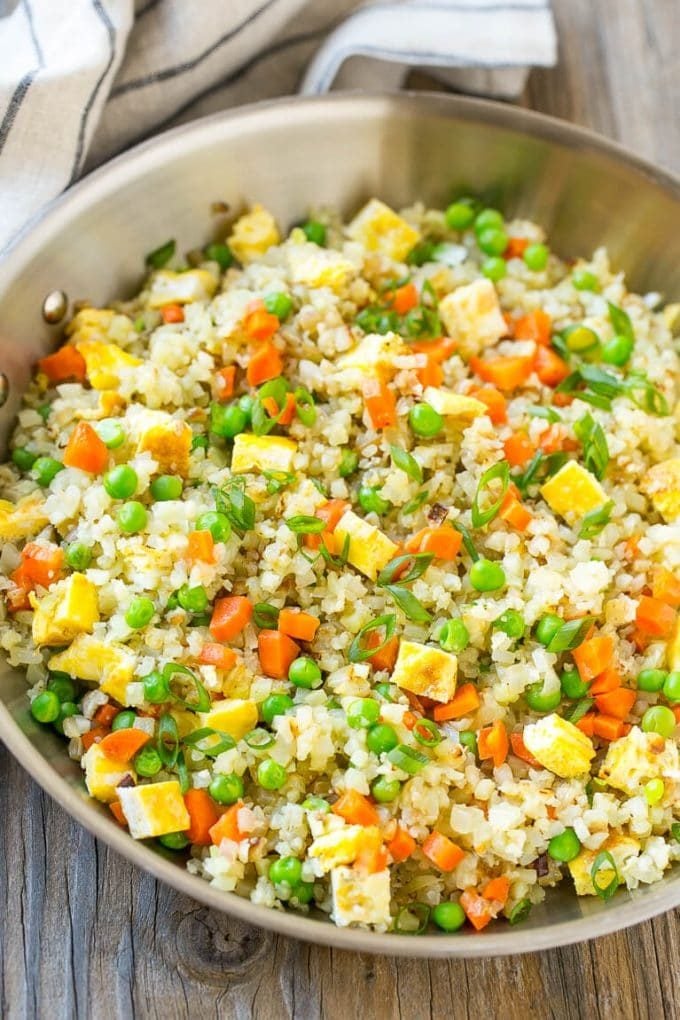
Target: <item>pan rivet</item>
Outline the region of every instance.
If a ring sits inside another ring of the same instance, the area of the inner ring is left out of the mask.
[[[7,377],[4,373],[0,373],[0,408],[6,403],[9,395],[9,381]]]
[[[68,306],[68,299],[66,294],[60,290],[54,290],[47,295],[43,301],[42,312],[44,320],[51,325],[57,324],[63,319],[66,314]]]

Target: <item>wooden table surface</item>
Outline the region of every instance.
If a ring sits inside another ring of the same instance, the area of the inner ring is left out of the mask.
[[[427,962],[376,958],[305,945],[241,924],[183,897],[139,871],[92,838],[51,802],[0,746],[0,1017],[60,1018],[198,1017],[271,1018],[433,1017],[576,1018],[656,1018],[680,1016],[676,1002],[680,954],[680,910],[598,941],[537,954],[482,961]],[[553,0],[559,28],[561,52],[558,68],[533,72],[523,102],[530,107],[591,127],[675,171],[680,171],[680,77],[678,0]]]

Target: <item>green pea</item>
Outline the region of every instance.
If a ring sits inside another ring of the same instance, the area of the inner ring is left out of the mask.
[[[138,533],[144,529],[147,523],[148,517],[145,507],[139,501],[130,501],[123,504],[118,511],[116,519],[119,527],[122,531],[128,534]]]
[[[198,449],[207,449],[209,445],[209,441],[206,435],[201,434],[197,434],[192,437],[191,444],[191,450],[192,452]]]
[[[168,681],[159,671],[155,670],[142,678],[145,700],[154,704],[158,704],[166,702],[170,696],[170,690]]]
[[[319,246],[324,246],[326,242],[326,229],[325,225],[315,220],[308,220],[300,226],[309,241]]]
[[[80,711],[78,705],[71,701],[66,701],[61,703],[58,719],[54,723],[55,730],[64,736],[64,731],[63,726],[65,719],[77,715]]]
[[[299,882],[292,891],[291,899],[302,905],[308,904],[314,898],[314,884],[311,882]]]
[[[487,229],[501,229],[504,225],[504,219],[502,215],[498,210],[491,208],[483,208],[477,215],[474,222],[474,228],[476,233],[480,233]]]
[[[266,759],[259,763],[257,771],[257,780],[260,786],[267,790],[278,790],[284,785],[287,779],[287,774],[285,768],[271,759]]]
[[[228,774],[216,774],[209,785],[209,795],[218,803],[224,805],[229,805],[235,803],[243,796],[244,790],[244,786],[242,778],[234,773]]]
[[[33,476],[40,486],[45,487],[49,486],[58,473],[64,469],[64,465],[54,458],[47,456],[40,456],[33,462],[32,471]]]
[[[343,450],[338,471],[341,478],[346,478],[353,474],[357,469],[360,457],[357,451],[347,448]]]
[[[365,512],[374,512],[380,515],[386,514],[391,508],[392,504],[381,496],[377,487],[361,486],[358,493],[358,503]]]
[[[526,688],[525,693],[525,697],[527,704],[532,711],[543,713],[548,713],[554,710],[561,702],[562,693],[560,688],[554,691],[544,691],[543,683],[539,682]]]
[[[66,554],[66,561],[69,567],[77,571],[83,571],[89,566],[92,558],[92,549],[82,542],[74,542],[67,547]]]
[[[577,290],[586,291],[599,291],[599,282],[597,276],[591,271],[584,269],[575,269],[572,274],[572,284]]]
[[[207,511],[197,518],[195,526],[197,531],[210,531],[213,539],[217,542],[227,542],[231,536],[232,530],[230,522],[228,518],[224,513],[217,511]]]
[[[466,230],[471,226],[475,219],[475,203],[474,199],[468,198],[461,198],[448,206],[445,212],[445,219],[448,227],[453,230],[460,231]]]
[[[549,842],[547,851],[549,856],[554,860],[564,863],[568,863],[578,856],[581,849],[581,844],[573,828],[567,828],[561,833],[553,837]]]
[[[546,245],[539,243],[532,243],[527,246],[523,254],[523,259],[528,268],[532,271],[539,272],[546,268],[549,256],[549,251]]]
[[[292,888],[298,885],[301,879],[302,873],[302,864],[297,858],[290,856],[286,856],[272,862],[269,869],[269,879],[275,885],[286,884]]]
[[[264,722],[270,726],[274,718],[279,715],[283,715],[293,707],[294,703],[292,699],[286,694],[271,694],[262,702],[261,709],[261,714]]]
[[[676,726],[676,722],[674,714],[670,709],[664,706],[658,705],[646,710],[641,721],[641,727],[644,732],[653,732],[658,734],[667,739],[673,735]]]
[[[504,253],[508,245],[509,239],[505,230],[498,228],[488,228],[481,231],[477,234],[477,239],[480,249],[486,254],[490,256],[499,256]]]
[[[35,463],[37,456],[25,448],[19,447],[13,450],[11,457],[12,461],[21,471],[26,472],[30,470]]]
[[[561,690],[565,697],[576,700],[585,697],[588,692],[588,685],[581,678],[577,670],[571,669],[567,669],[562,672],[560,679]]]
[[[187,612],[199,614],[205,612],[208,606],[209,600],[205,588],[201,585],[190,587],[186,584],[181,586],[177,593],[178,604]]]
[[[545,646],[548,646],[562,626],[564,620],[556,614],[549,613],[541,617],[536,626],[535,631],[535,636],[538,641]]]
[[[302,656],[295,659],[291,664],[288,675],[288,679],[297,687],[305,689],[315,689],[321,685],[322,679],[321,670],[315,661],[309,657]]]
[[[507,264],[504,258],[500,256],[490,256],[482,263],[481,268],[482,274],[493,282],[498,282],[507,275]]]
[[[154,500],[159,501],[170,501],[180,499],[183,491],[183,481],[179,476],[169,475],[160,475],[151,482],[150,489],[151,494]]]
[[[122,710],[114,718],[111,724],[112,731],[132,728],[137,717],[135,712],[131,710]]]
[[[134,760],[135,769],[140,776],[147,777],[152,777],[160,771],[163,763],[157,750],[153,747],[146,746],[137,755]]]
[[[481,558],[472,564],[470,571],[470,582],[473,588],[479,591],[484,592],[496,591],[504,587],[506,583],[506,577],[503,568],[497,563],[484,558]]]
[[[672,704],[680,703],[680,671],[673,671],[668,674],[663,686],[663,693],[666,699]]]
[[[430,405],[426,403],[418,403],[411,408],[409,412],[409,424],[412,430],[418,437],[429,438],[436,436],[442,430],[444,423],[443,417]]]
[[[642,670],[638,675],[637,680],[637,689],[647,692],[657,692],[663,689],[665,683],[668,676],[668,672],[662,669],[655,669],[651,668]]]
[[[234,257],[228,245],[224,243],[215,242],[208,245],[205,249],[205,255],[208,260],[217,262],[221,270],[225,270],[231,266],[234,261]]]
[[[598,334],[589,327],[581,324],[575,324],[564,329],[562,334],[568,350],[574,353],[584,355],[587,353],[599,350],[600,346],[600,342]]]
[[[475,732],[470,730],[459,731],[459,738],[460,744],[470,751],[476,756],[478,752],[477,739]]]
[[[41,418],[46,422],[49,417],[51,413],[51,405],[48,403],[44,403],[46,404],[41,405],[36,409]]]
[[[602,347],[601,357],[603,362],[621,367],[625,365],[629,360],[633,351],[634,343],[633,338],[623,335],[616,335],[604,343]]]
[[[106,491],[113,499],[126,499],[135,493],[138,485],[138,476],[134,469],[128,465],[119,465],[104,474],[102,481]]]
[[[445,622],[439,635],[439,643],[441,648],[446,651],[458,653],[463,651],[468,647],[470,639],[469,632],[463,621],[457,618],[452,618]]]
[[[61,703],[74,701],[76,696],[76,686],[71,677],[66,674],[60,673],[52,673],[48,680],[47,689],[55,694]]]
[[[388,803],[394,801],[399,795],[401,788],[401,783],[395,779],[389,779],[384,776],[378,776],[371,785],[371,793],[374,799],[379,803]]]
[[[125,620],[128,626],[134,629],[140,629],[148,625],[155,613],[155,607],[153,602],[148,596],[141,596],[133,599],[128,608],[125,615]]]
[[[173,833],[168,833],[159,837],[159,843],[167,849],[175,851],[179,851],[185,848],[189,845],[189,840],[185,833],[181,832],[177,832]]]
[[[509,638],[518,639],[523,636],[525,628],[525,623],[524,618],[521,613],[516,610],[508,609],[495,620],[493,624],[494,628],[503,631]]]
[[[31,713],[36,720],[41,723],[53,723],[58,719],[60,712],[61,705],[57,694],[53,691],[45,690],[36,696],[31,703]]]
[[[366,740],[367,746],[370,751],[377,755],[388,752],[398,745],[399,739],[397,734],[393,727],[387,724],[376,723],[369,728],[367,733]]]
[[[433,909],[431,914],[431,918],[434,924],[442,930],[448,933],[454,932],[460,929],[465,922],[466,918],[465,912],[458,902],[448,901],[437,904]]]
[[[378,702],[369,698],[362,698],[351,702],[346,709],[347,724],[353,728],[369,728],[378,721],[380,714],[380,706]]]
[[[124,444],[126,436],[122,425],[118,420],[109,418],[102,420],[96,424],[95,429],[99,437],[104,443],[108,449],[116,449]]]
[[[663,799],[665,792],[665,786],[664,781],[660,778],[655,778],[647,782],[644,787],[644,795],[647,802],[652,806],[658,803]]]
[[[276,316],[281,321],[287,319],[293,308],[293,301],[289,294],[282,292],[272,292],[264,296],[264,304],[267,311]]]
[[[248,423],[247,413],[236,403],[228,405],[213,402],[210,406],[210,431],[223,438],[233,438],[244,431]]]
[[[325,814],[330,811],[330,806],[327,801],[320,797],[312,795],[308,797],[303,801],[301,806],[306,810],[321,812]]]

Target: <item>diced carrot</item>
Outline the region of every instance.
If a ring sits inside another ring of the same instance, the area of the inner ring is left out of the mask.
[[[105,727],[110,728],[114,719],[119,713],[120,709],[112,704],[108,703],[101,706],[94,714],[93,721]]]
[[[413,731],[420,720],[422,716],[411,711],[406,711],[402,717],[402,723],[407,730]]]
[[[251,601],[246,596],[227,596],[216,600],[209,626],[211,634],[217,641],[224,642],[230,641],[244,629],[252,617],[253,609]]]
[[[516,530],[521,532],[525,531],[532,520],[532,516],[510,489],[507,490],[499,511],[499,517],[504,520],[512,527]]]
[[[587,639],[571,652],[581,678],[586,683],[592,681],[611,665],[614,654],[614,639],[609,635],[601,635]]]
[[[514,433],[504,441],[504,448],[505,458],[511,467],[523,467],[533,456],[536,452],[536,448],[525,432],[519,431]]]
[[[436,558],[446,560],[453,560],[459,553],[462,543],[462,535],[453,528],[447,525],[436,527],[426,527],[415,534],[405,545],[405,551],[416,553],[420,552],[433,554]]]
[[[309,641],[313,640],[320,623],[318,618],[299,609],[289,607],[280,610],[278,621],[278,630],[296,640]]]
[[[127,763],[148,743],[151,738],[149,734],[138,728],[132,727],[113,731],[102,739],[100,746],[106,757],[114,761]]]
[[[621,719],[607,715],[601,714],[595,714],[593,721],[593,735],[597,736],[607,741],[612,741],[618,739],[626,734],[630,730]]]
[[[512,258],[521,258],[529,244],[529,240],[527,238],[519,237],[510,237],[506,248],[503,255],[506,260]]]
[[[393,390],[380,380],[376,378],[370,378],[365,381],[362,388],[366,409],[373,428],[379,430],[396,426],[396,398]]]
[[[39,360],[37,364],[38,370],[46,375],[51,383],[56,384],[71,379],[82,382],[86,377],[86,364],[84,358],[74,346],[66,344],[55,352]]]
[[[631,635],[630,639],[639,653],[644,652],[650,643],[651,639],[649,636],[638,629],[635,629]]]
[[[500,720],[495,720],[492,725],[480,729],[478,733],[478,753],[481,760],[489,759],[493,761],[494,767],[498,767],[504,763],[509,751],[509,740],[504,723]]]
[[[411,281],[395,290],[393,294],[392,303],[394,309],[398,315],[404,315],[409,311],[417,306],[419,302],[419,295],[416,287]]]
[[[674,608],[657,598],[643,595],[638,604],[636,615],[636,623],[639,630],[644,634],[657,638],[666,638],[670,636],[675,624],[677,613]]]
[[[465,852],[446,836],[435,830],[429,834],[422,845],[422,852],[441,872],[452,872],[465,857]]]
[[[653,573],[652,584],[652,593],[653,597],[675,608],[680,607],[680,578],[671,571],[664,567],[656,567]]]
[[[172,303],[163,306],[161,309],[161,318],[165,324],[174,324],[183,322],[185,317],[183,308],[178,304]]]
[[[680,724],[680,705],[676,706],[671,709],[674,715],[676,722],[676,723]]]
[[[469,395],[486,405],[488,411],[488,415],[493,424],[504,424],[507,420],[507,403],[505,398],[499,390],[493,387],[487,386],[471,390]]]
[[[234,650],[216,642],[208,642],[202,646],[198,659],[199,662],[206,665],[212,665],[221,670],[228,671],[232,669],[238,660],[238,657]]]
[[[590,685],[588,693],[590,697],[609,693],[621,687],[622,683],[622,677],[615,667],[610,666],[595,678]]]
[[[268,396],[261,400],[262,405],[267,414],[271,418],[275,418],[279,413],[279,406],[273,396]]]
[[[198,561],[208,563],[214,563],[214,542],[212,534],[209,530],[199,530],[188,533],[188,540],[186,558],[191,561]]]
[[[287,679],[290,666],[300,653],[300,648],[289,636],[279,631],[263,629],[258,633],[258,651],[262,670],[268,676],[279,679]]]
[[[332,807],[333,813],[345,819],[348,823],[366,826],[379,825],[379,815],[373,803],[366,796],[349,787],[338,799]]]
[[[483,897],[488,900],[500,902],[503,907],[506,903],[510,889],[510,880],[505,876],[499,876],[489,881],[481,890]]]
[[[76,426],[71,434],[64,452],[63,462],[66,466],[80,469],[93,474],[99,474],[106,468],[109,458],[109,452],[106,446],[92,427],[86,421],[80,421]]]
[[[395,834],[392,839],[388,842],[387,847],[395,862],[400,863],[412,856],[417,846],[415,839],[403,828],[397,827]]]
[[[399,649],[399,638],[394,634],[385,644],[383,648],[378,651],[367,660],[372,666],[377,671],[385,670],[391,672],[395,665]],[[376,647],[380,644],[380,635],[375,631],[369,631],[366,637],[365,643],[367,648]]]
[[[127,821],[123,813],[120,801],[117,800],[112,802],[108,805],[110,810],[118,824],[123,827],[127,827]]]
[[[496,387],[502,391],[511,391],[521,387],[527,382],[533,370],[534,356],[523,356],[512,355],[508,356],[499,356],[484,360],[477,357],[472,357],[469,363],[471,368],[480,378]]]
[[[595,698],[595,706],[600,713],[620,719],[625,719],[632,709],[637,697],[636,691],[622,687],[615,690],[600,695]]]
[[[536,349],[534,360],[534,368],[540,380],[544,385],[552,387],[556,386],[568,377],[571,371],[567,363],[550,347],[539,345]]]
[[[417,374],[419,381],[424,388],[431,387],[438,388],[442,383],[444,378],[444,374],[440,364],[431,357],[427,356],[425,365],[417,369]]]
[[[95,726],[81,736],[81,740],[85,751],[87,751],[94,743],[98,743],[109,734],[108,728],[101,726]]]
[[[376,828],[370,827],[365,830],[357,842],[357,855],[354,862],[354,869],[369,874],[374,874],[386,869],[388,862],[388,853],[384,846],[381,832]]]
[[[277,409],[273,417],[278,417],[278,425],[287,426],[291,424],[295,416],[297,405],[294,393],[288,392],[286,396],[285,404],[283,409]]]
[[[476,711],[480,704],[480,699],[476,688],[473,683],[466,683],[458,688],[453,698],[448,703],[436,706],[433,711],[434,720],[438,722],[462,718]]]
[[[540,767],[540,763],[534,757],[527,749],[523,739],[523,734],[520,732],[514,732],[510,734],[510,743],[513,754],[531,766],[536,768]]]
[[[271,313],[262,305],[258,305],[246,313],[242,323],[244,331],[249,340],[258,342],[267,341],[274,335],[280,326],[280,322],[277,316]]]
[[[247,367],[246,374],[248,382],[251,386],[258,386],[267,381],[281,375],[283,370],[283,363],[280,352],[267,340],[252,353]]]
[[[21,565],[18,569],[20,586],[27,590],[32,589],[36,584],[47,588],[62,576],[64,561],[64,550],[51,543],[28,542],[21,553]]]
[[[552,394],[551,400],[554,407],[568,407],[574,402],[574,396],[569,393],[564,393],[557,391]]]
[[[552,331],[552,320],[549,314],[540,309],[536,309],[515,320],[514,326],[514,335],[516,339],[531,340],[543,346],[549,345]]]
[[[442,337],[431,341],[417,341],[409,344],[410,350],[414,353],[425,354],[434,362],[440,363],[448,359],[454,352],[458,346],[457,342],[452,338],[447,336]]]
[[[582,716],[575,724],[578,729],[585,734],[592,737],[594,734],[594,725],[596,717],[596,713],[591,711]]]
[[[634,534],[627,539],[624,545],[623,556],[627,561],[632,562],[637,558],[639,551],[639,542],[642,536],[639,534]]]
[[[350,505],[348,501],[341,499],[332,499],[327,501],[315,510],[315,516],[320,518],[325,521],[328,530],[332,532]]]
[[[243,801],[240,801],[230,806],[209,829],[209,835],[211,840],[214,845],[218,845],[225,839],[230,841],[237,842],[244,838],[244,833],[239,829],[238,820],[239,811],[243,808]]]
[[[460,903],[469,921],[478,932],[483,929],[494,919],[494,913],[490,901],[481,896],[474,890],[469,889],[464,891],[460,897]]]
[[[234,365],[224,367],[217,371],[215,378],[215,392],[218,400],[223,401],[227,400],[233,395],[235,386],[236,368]]]
[[[190,818],[190,825],[185,834],[192,845],[207,846],[211,844],[211,830],[217,823],[220,817],[214,802],[206,790],[198,788],[191,788],[184,795],[184,802]]]

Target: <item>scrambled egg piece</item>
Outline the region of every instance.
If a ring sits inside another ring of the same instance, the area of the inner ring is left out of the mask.
[[[651,467],[643,478],[640,486],[643,492],[648,495],[654,507],[667,522],[675,522],[680,516],[680,458],[672,458]]]
[[[153,274],[150,284],[148,303],[149,307],[155,309],[160,308],[170,303],[177,304],[185,304],[198,301],[206,301],[213,297],[217,289],[217,281],[214,275],[205,269],[194,269],[181,272],[176,272],[169,270],[159,270]]]
[[[97,390],[107,390],[114,389],[121,383],[119,374],[122,369],[131,368],[141,365],[141,361],[120,348],[116,343],[103,340],[86,339],[75,343],[75,347],[85,360],[87,378],[93,388]]]
[[[481,350],[496,343],[508,330],[501,311],[496,290],[492,282],[486,278],[462,286],[445,296],[439,304],[439,314],[448,334],[458,342],[461,353],[467,357],[478,354]]]
[[[402,689],[417,695],[421,695],[442,703],[448,703],[455,695],[457,681],[458,661],[456,656],[437,648],[401,639],[398,655],[392,675],[391,681]]]
[[[234,224],[227,243],[235,256],[244,265],[257,259],[273,246],[280,243],[280,235],[275,220],[271,213],[259,204],[254,204],[250,210],[239,218]]]
[[[342,550],[347,534],[349,538],[348,562],[371,580],[375,580],[379,571],[392,559],[397,555],[399,547],[376,527],[370,524],[353,512],[348,510],[343,515],[336,527],[334,533],[338,541],[338,548]]]
[[[117,788],[119,783],[128,777],[136,781],[136,772],[129,763],[119,762],[114,761],[107,757],[98,744],[94,743],[82,757],[82,763],[85,768],[85,780],[88,791],[91,796],[105,803],[110,803],[117,799],[119,792]]]
[[[91,631],[95,623],[99,621],[98,599],[95,585],[81,573],[75,572],[65,579],[54,584],[43,598],[39,599],[31,592],[29,596],[34,612],[32,627],[33,642],[37,645],[62,645],[70,643],[78,634]]]
[[[241,433],[234,438],[231,467],[232,473],[242,473],[272,471],[291,472],[294,456],[297,450],[297,445],[293,440],[283,437],[263,436]]]
[[[174,780],[133,787],[124,787],[118,790],[121,807],[129,828],[130,834],[137,839],[156,837],[169,833],[187,830],[190,826],[190,818],[182,796],[179,782]]]
[[[563,517],[568,522],[572,522],[607,502],[607,495],[598,480],[585,468],[577,462],[572,460],[567,463],[540,488],[541,494],[552,510]]]
[[[673,632],[668,642],[666,656],[667,664],[669,671],[676,671],[680,670],[680,616],[677,617]]]
[[[98,684],[101,690],[123,706],[128,705],[126,690],[127,686],[133,679],[136,656],[122,644],[107,644],[87,634],[78,634],[67,649],[53,656],[47,665],[50,670],[63,672],[83,681]]]
[[[336,925],[344,927],[354,924],[367,925],[375,925],[386,928],[391,924],[390,907],[390,875],[389,870],[366,874],[347,867],[338,867],[331,872],[332,918]]]
[[[666,779],[672,787],[680,776],[678,747],[673,740],[665,740],[660,734],[643,732],[637,725],[625,736],[613,742],[609,745],[605,759],[598,775],[611,786],[631,796],[640,794],[645,783],[651,779],[658,778]]]
[[[423,400],[441,415],[459,418],[467,421],[488,413],[488,407],[480,401],[472,397],[458,394],[448,390],[428,386],[423,393]]]
[[[592,741],[574,725],[556,714],[552,713],[525,727],[523,733],[525,746],[543,767],[563,778],[580,777],[589,771],[591,759],[596,755]]]
[[[639,853],[640,847],[637,841],[629,837],[621,835],[612,835],[598,851],[583,849],[572,861],[568,862],[568,867],[573,879],[577,895],[596,895],[591,876],[591,870],[599,852],[608,851],[612,856],[616,864],[620,877],[623,866],[630,857],[635,856]],[[606,886],[606,877],[603,871],[600,877]]]
[[[74,344],[84,341],[106,341],[109,330],[117,313],[113,309],[88,307],[80,310],[66,326],[66,334],[73,339]]]
[[[367,334],[354,348],[337,358],[336,366],[339,371],[348,373],[348,378],[353,387],[361,384],[366,375],[378,375],[385,381],[395,373],[394,359],[399,356],[410,354],[409,348],[397,334],[391,332],[383,335],[377,334]]]
[[[258,712],[256,703],[249,699],[238,699],[234,698],[214,702],[209,713],[200,713],[201,727],[209,727],[228,734],[237,741],[257,726]]]
[[[316,859],[325,873],[340,865],[352,863],[358,855],[367,838],[367,834],[372,835],[376,827],[372,826],[367,827],[359,825],[345,825],[318,836],[312,843],[309,849],[309,857]]]
[[[403,261],[421,237],[420,233],[383,202],[374,198],[366,204],[347,226],[347,235],[357,241],[370,251],[376,251],[397,261]]]
[[[0,500],[0,539],[10,542],[32,537],[50,522],[43,510],[44,501],[39,493],[34,493],[18,501],[17,505],[5,500]]]
[[[290,277],[293,283],[313,287],[328,287],[333,290],[340,290],[356,272],[356,266],[338,251],[322,248],[310,242],[286,245],[286,255]]]
[[[179,474],[186,477],[189,470],[189,458],[193,433],[191,427],[184,421],[174,419],[168,415],[165,423],[150,427],[141,433],[138,445],[138,452],[148,451],[157,463],[159,472],[164,473]]]

